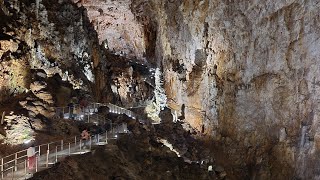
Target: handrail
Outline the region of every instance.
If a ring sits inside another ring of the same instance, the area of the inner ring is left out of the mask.
[[[57,154],[59,153],[63,156],[65,156],[66,152],[62,153],[67,149],[63,147],[63,146],[67,145],[68,149],[67,148],[69,154],[72,151],[73,154],[75,150],[71,150],[71,146],[69,146],[73,143],[75,143],[74,147],[72,148],[80,148],[80,152],[81,151],[82,141],[79,137],[78,141],[72,142],[60,144],[61,143],[59,141],[51,142],[47,144],[45,144],[41,145],[47,148],[45,150],[48,152],[42,156],[47,156],[46,165],[47,168],[49,164],[48,160],[50,152],[55,154],[56,161],[53,163],[57,162],[57,157],[61,155]],[[18,170],[17,169],[18,165],[20,165],[27,162],[27,155],[23,155],[7,162],[1,164],[1,177],[3,178],[5,174],[5,172],[9,170],[14,168],[13,172]],[[91,143],[99,145],[100,137],[99,139],[100,134],[102,136],[107,133],[98,133],[90,136],[89,140],[85,141],[90,143],[90,148],[93,144]],[[124,126],[124,124],[122,124],[115,127],[115,128],[117,132],[111,132],[114,133],[120,133],[122,132],[118,132],[120,128]],[[60,143],[58,144],[54,145],[53,148],[48,149],[50,144],[55,144],[53,143]],[[97,142],[93,142],[92,137],[93,136],[93,137],[98,136],[93,140]],[[128,130],[123,130],[124,133],[128,132],[126,131]],[[25,165],[25,172],[27,168],[25,163]],[[107,134],[106,136],[106,141],[105,139],[106,143],[108,138],[107,139]],[[44,158],[40,156],[39,156],[39,158]],[[75,138],[79,136],[75,136],[74,138]],[[14,155],[18,153],[14,153],[13,155]],[[3,167],[5,166],[10,166],[8,167]],[[57,148],[58,149],[60,150],[58,152]],[[22,159],[23,161],[19,160]],[[21,151],[19,152],[24,152],[22,151]]]
[[[98,114],[90,114],[95,112],[100,106],[108,106],[110,112],[111,110],[110,106],[117,113],[126,114],[126,115],[135,119],[135,113],[129,110],[116,105],[110,103],[106,104],[100,103],[90,103],[82,112],[78,113],[74,112],[74,108],[78,106],[78,104],[73,105],[72,114],[77,115],[81,114],[88,117],[89,121],[92,120],[98,121],[98,123],[103,122],[106,120],[112,120]],[[27,157],[27,149],[22,150],[1,158],[1,164],[0,162],[1,171],[0,169],[2,179],[4,175],[4,172],[10,169],[14,168],[14,171],[17,171],[17,165],[22,164],[21,159],[26,161]],[[57,141],[46,143],[35,146],[36,152],[40,155],[45,155],[42,153],[41,147],[45,147],[45,154],[49,153],[55,150],[50,147],[51,144],[56,148],[55,152],[57,157],[57,148],[60,147],[63,149],[63,146],[68,146],[70,152],[71,143],[75,146],[79,145],[81,150],[81,139],[78,135],[70,138],[64,139]],[[122,131],[127,134],[127,125],[122,124],[111,128],[112,133],[119,133]],[[57,114],[57,110],[65,108],[66,107],[53,107]],[[65,106],[69,108],[69,114],[71,111],[71,107]],[[99,133],[99,136],[104,134]],[[46,163],[48,167],[48,162],[46,162]],[[46,160],[48,161],[49,156]],[[107,140],[107,135],[105,132],[106,136]],[[93,109],[93,112],[90,111]],[[91,135],[90,140],[91,142]],[[24,153],[21,155],[19,154]]]

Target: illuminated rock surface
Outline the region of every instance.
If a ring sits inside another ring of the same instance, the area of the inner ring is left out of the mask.
[[[73,89],[80,89],[96,101],[110,102],[129,107],[148,104],[152,96],[154,82],[150,68],[160,68],[163,75],[165,93],[168,106],[179,119],[177,124],[172,124],[169,110],[161,120],[162,124],[156,125],[157,136],[167,139],[179,152],[189,158],[200,159],[202,153],[212,155],[218,165],[222,165],[229,179],[316,179],[320,177],[320,160],[319,97],[320,57],[319,19],[320,5],[318,1],[288,0],[271,1],[267,0],[260,1],[190,0],[126,0],[122,1],[104,0],[59,1],[43,0],[37,4],[26,0],[9,2],[0,0],[1,9],[0,64],[0,100],[3,104],[3,109],[8,111],[7,103],[14,99],[18,107],[16,114],[23,110],[39,128],[47,126],[41,122],[52,115],[52,105],[66,105],[71,97],[80,94]],[[191,133],[193,137],[208,142],[201,145],[193,144],[189,147],[183,133]],[[43,79],[34,79],[41,68],[47,77]],[[189,149],[196,149],[198,153],[189,152]],[[144,112],[140,108],[136,112]]]
[[[138,15],[143,14],[156,22],[152,30],[156,30],[155,57],[162,61],[166,93],[169,100],[168,104],[179,112],[184,108],[185,121],[205,135],[210,137],[219,144],[219,149],[212,150],[225,155],[218,162],[231,165],[227,176],[233,178],[245,177],[267,179],[282,179],[286,177],[299,177],[304,179],[317,178],[320,172],[316,168],[319,164],[319,147],[318,143],[319,125],[318,102],[319,90],[318,86],[319,76],[319,21],[318,14],[320,10],[318,1],[279,1],[275,2],[267,1],[220,1],[201,0],[197,1],[139,1],[141,7],[146,8]]]

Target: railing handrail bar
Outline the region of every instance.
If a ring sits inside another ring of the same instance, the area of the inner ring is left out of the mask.
[[[8,174],[7,171],[11,169],[16,168],[22,164],[25,164],[25,169],[26,167],[26,161],[27,161],[25,157],[27,157],[27,155],[24,155],[20,157],[12,160],[9,162],[4,163],[1,165],[2,167],[6,165],[14,162],[14,165],[12,165],[6,168],[7,169],[2,169],[1,173],[4,174],[4,173]],[[65,151],[65,149],[61,149],[57,147],[61,147],[61,144],[55,145],[55,148],[52,149],[52,151],[55,151],[57,159],[57,156],[65,155],[69,153],[70,153],[70,145],[69,148],[69,152],[67,153],[68,152],[63,153],[63,151]],[[91,138],[96,136],[97,135],[102,135],[102,136],[100,137],[104,137],[103,135],[106,133],[108,133],[107,131],[105,132],[99,133],[92,135],[91,134]],[[120,128],[124,125],[122,124],[126,124],[127,123],[123,123],[118,125],[114,128]],[[47,143],[50,144],[60,141],[54,141],[56,142]],[[72,150],[72,152],[76,152],[78,150]],[[79,144],[81,141],[81,139],[79,139]],[[38,151],[36,151],[36,154],[40,152]],[[55,150],[59,149],[61,150],[57,151]],[[21,162],[20,158],[21,159],[24,158]],[[17,171],[17,169],[16,169],[12,171]],[[56,154],[58,153],[62,153],[63,154]],[[113,139],[111,136],[110,139]],[[89,141],[89,138],[88,140],[85,141]],[[65,145],[65,144],[66,143],[62,144]],[[69,143],[66,144],[69,145]],[[117,132],[120,133],[122,132]],[[71,144],[74,142],[70,143]],[[77,149],[76,146],[75,148]],[[15,152],[14,154],[16,154]]]
[[[4,163],[0,165],[4,166],[3,165],[11,163],[17,160],[28,156],[25,154],[21,156],[19,156],[17,155],[23,152],[27,152],[28,149],[24,149],[24,150],[19,151],[8,155],[1,158],[3,162]],[[37,149],[42,146],[47,146],[51,144],[58,143],[59,143],[63,140],[63,142],[67,141],[79,136],[72,136],[74,137],[70,138],[60,140],[47,143],[45,143],[35,146],[35,149]],[[135,113],[125,108],[115,105],[111,103],[106,103],[108,104],[102,103],[92,102],[94,103],[89,103],[90,105],[95,104],[107,106],[110,105],[118,108],[121,109],[127,110],[131,112],[131,113]],[[94,116],[90,117],[99,121],[102,120],[110,120],[112,123],[112,120],[105,117],[101,115],[97,114],[94,115]],[[12,156],[13,156],[14,156],[14,159],[10,160],[6,162],[4,162],[4,160]],[[68,106],[64,106],[60,107],[52,107],[55,108],[61,108],[70,107]],[[121,126],[119,125],[115,127],[113,128],[118,128]],[[62,143],[64,144],[68,144],[70,143]],[[78,104],[73,104],[76,105],[80,105]],[[72,143],[73,143],[73,141],[69,142]],[[105,133],[101,133],[99,134],[103,134]],[[56,145],[54,146],[58,146],[60,145]],[[95,115],[97,117],[94,117]],[[39,151],[36,152],[39,153]],[[121,125],[122,127],[122,124]],[[16,156],[18,157],[15,157]]]

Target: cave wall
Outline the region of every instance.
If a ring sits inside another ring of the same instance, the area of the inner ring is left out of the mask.
[[[119,105],[128,107],[144,105],[145,100],[152,98],[153,88],[147,80],[150,80],[148,69],[140,64],[146,60],[142,58],[144,54],[144,39],[140,37],[142,30],[130,9],[130,1],[112,2],[102,4],[101,8],[95,1],[49,0],[20,0],[8,1],[0,0],[0,84],[0,112],[6,111],[5,124],[0,127],[0,140],[13,145],[21,144],[27,139],[33,139],[36,135],[33,130],[50,131],[52,122],[56,118],[53,107],[68,105],[75,96],[78,101],[84,97],[89,101],[106,103],[111,102]]]
[[[1,91],[8,91],[8,95],[23,93],[38,82],[30,82],[31,73],[29,69],[43,69],[48,76],[58,74],[77,88],[89,89],[95,77],[94,96],[104,102],[119,102],[129,104],[147,95],[131,98],[130,89],[136,82],[131,78],[135,76],[132,70],[132,65],[128,64],[122,69],[115,64],[128,63],[128,60],[102,55],[109,52],[142,62],[148,62],[162,68],[169,108],[177,111],[179,116],[200,134],[211,138],[220,148],[210,150],[221,156],[215,159],[226,166],[229,177],[235,177],[269,179],[283,179],[283,177],[310,179],[320,177],[319,162],[320,136],[318,103],[320,70],[319,65],[319,2],[308,0],[250,1],[220,0],[168,0],[164,1],[150,0],[115,1],[105,0],[99,6],[97,1],[77,1],[77,5],[66,0],[16,1],[9,2],[0,0],[1,16],[6,23],[1,22],[1,64]],[[142,87],[138,93],[143,93],[145,84],[143,79],[147,74],[138,78]],[[43,106],[43,98],[35,93],[37,100],[37,106]],[[119,87],[113,88],[119,93],[112,93],[112,85],[116,86],[120,82]],[[101,53],[99,42],[107,51]]]
[[[5,20],[1,32],[1,48],[0,52],[1,58],[3,64],[8,63],[14,60],[18,61],[21,59],[27,62],[19,64],[26,64],[25,69],[42,69],[50,77],[56,74],[60,75],[62,79],[71,83],[75,89],[85,89],[89,91],[94,81],[93,69],[100,60],[101,56],[98,41],[97,35],[87,16],[85,8],[80,9],[70,1],[59,1],[59,2],[47,0],[42,1],[38,0],[33,2],[27,1],[14,1],[5,3],[3,6],[10,10],[10,14],[0,16]],[[25,89],[29,89],[27,81],[25,84],[21,83]],[[25,75],[23,75],[24,78],[31,79]]]
[[[146,61],[145,55],[146,53],[146,43],[150,41],[145,41],[144,36],[144,29],[139,23],[131,10],[131,0],[114,1],[110,0],[103,1],[99,0],[88,0],[84,1],[72,0],[73,2],[78,3],[79,7],[83,6],[87,10],[89,18],[98,34],[99,43],[106,47],[109,51],[117,55],[125,56],[126,58],[135,59],[144,62]]]
[[[284,177],[308,179],[318,177],[319,171],[317,158],[319,154],[320,132],[318,120],[319,68],[319,53],[316,49],[319,45],[319,2],[308,0],[281,0],[276,2],[268,0],[259,1],[211,0],[167,0],[163,1],[151,0],[138,0],[115,2],[111,0],[106,0],[91,8],[93,0],[81,1],[91,12],[92,19],[101,18],[96,28],[101,37],[111,38],[118,37],[117,33],[124,35],[128,28],[132,30],[130,35],[136,39],[112,40],[119,51],[123,51],[125,57],[130,57],[130,50],[143,60],[162,69],[164,76],[165,88],[169,107],[174,110],[183,121],[189,124],[201,135],[208,137],[217,144],[217,148],[211,150],[222,157],[216,157],[217,161],[228,166],[228,177],[235,177],[270,179],[283,179]],[[115,14],[132,14],[128,12],[114,13],[117,6],[129,8],[135,17],[133,23],[121,23],[120,29],[116,27],[121,18],[110,19],[109,15]],[[102,36],[109,33],[115,35],[112,37]],[[132,47],[137,43],[142,45]],[[109,9],[104,8],[105,4]]]
[[[153,95],[152,88],[152,81],[150,78],[151,73],[146,65],[147,61],[154,57],[154,51],[155,45],[149,43],[155,32],[149,32],[149,28],[140,23],[142,20],[135,15],[136,11],[142,12],[143,8],[134,7],[130,0],[119,1],[107,0],[103,1],[99,0],[87,0],[83,1],[71,0],[79,9],[85,9],[88,20],[97,34],[98,42],[95,44],[101,48],[95,51],[100,53],[93,64],[95,81],[93,88],[95,100],[101,102],[111,102],[115,104],[129,108],[130,107],[145,106],[145,101],[151,99]],[[148,32],[151,36],[145,36]],[[133,8],[135,11],[131,11]]]
[[[95,69],[102,58],[101,51],[98,41],[98,36],[88,18],[87,13],[85,8],[79,8],[75,4],[68,0],[62,0],[58,1],[46,0],[26,1],[28,0],[4,1],[0,0],[0,16],[1,20],[0,39],[0,78],[0,89],[1,93],[0,100],[0,112],[6,111],[6,115],[4,119],[5,123],[0,126],[1,131],[0,140],[2,142],[13,145],[21,144],[26,140],[34,139],[37,133],[33,130],[46,130],[50,129],[51,120],[54,116],[54,111],[53,106],[65,106],[69,103],[71,98],[75,96],[79,98],[85,94],[94,97],[95,81]]]
[[[168,105],[180,113],[183,105],[185,120],[194,128],[221,144],[222,150],[228,156],[234,167],[230,174],[240,174],[244,177],[268,179],[288,177],[294,177],[306,179],[318,177],[319,173],[317,157],[319,153],[319,123],[318,104],[320,72],[319,65],[319,20],[319,2],[298,0],[280,1],[275,2],[267,0],[260,1],[192,0],[178,1],[143,1],[154,9],[153,15],[157,20],[156,50],[155,54],[156,58],[163,66],[166,93],[168,97]],[[243,166],[245,171],[240,170]]]

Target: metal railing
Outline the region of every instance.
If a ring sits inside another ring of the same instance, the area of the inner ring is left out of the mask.
[[[36,153],[35,160],[35,165],[33,169],[29,170],[28,165],[27,149],[23,150],[7,156],[1,158],[1,179],[10,179],[29,178],[35,173],[42,170],[49,168],[57,162],[62,160],[66,157],[76,154],[81,154],[89,152],[94,145],[103,145],[108,144],[108,140],[113,139],[117,139],[118,135],[122,133],[128,133],[127,126],[128,124],[124,123],[114,127],[108,132],[97,134],[90,136],[88,140],[84,140],[79,137],[81,136],[75,136],[71,138],[40,145],[35,146]]]
[[[29,178],[34,173],[50,167],[52,165],[61,160],[65,157],[74,154],[79,154],[91,151],[92,145],[103,145],[108,144],[108,140],[117,138],[118,134],[123,133],[128,133],[127,124],[123,123],[117,126],[112,126],[112,120],[106,118],[100,115],[95,114],[100,106],[106,106],[109,108],[109,112],[119,114],[124,114],[133,119],[136,119],[136,115],[134,112],[110,103],[106,104],[96,103],[92,103],[85,107],[75,104],[73,106],[59,107],[55,107],[55,111],[56,115],[64,119],[69,119],[78,120],[90,123],[101,124],[106,124],[106,121],[111,121],[111,127],[109,132],[105,132],[102,134],[96,134],[88,140],[82,140],[79,135],[71,138],[39,145],[35,147],[36,153],[35,168],[31,170],[28,169],[28,164],[27,149],[11,154],[2,158],[0,166],[1,170],[1,179]],[[84,145],[90,147],[85,149],[84,150]]]
[[[82,106],[78,104],[74,104],[69,106],[59,107],[54,107],[55,111],[55,116],[53,117],[67,119],[82,120],[86,120],[88,119],[90,115],[95,114],[93,113],[98,112],[98,108],[104,104],[98,103],[90,103],[90,104],[86,106]]]
[[[137,114],[132,111],[116,105],[109,103],[105,105],[109,108],[109,112],[119,114],[124,114],[133,119],[138,119],[139,122],[143,124],[147,123],[145,122],[147,121],[140,117],[139,118],[138,114]]]
[[[109,103],[106,105],[109,109],[109,112],[119,114],[124,114],[133,119],[137,118],[136,117],[135,113],[134,113],[131,111],[116,105]]]

